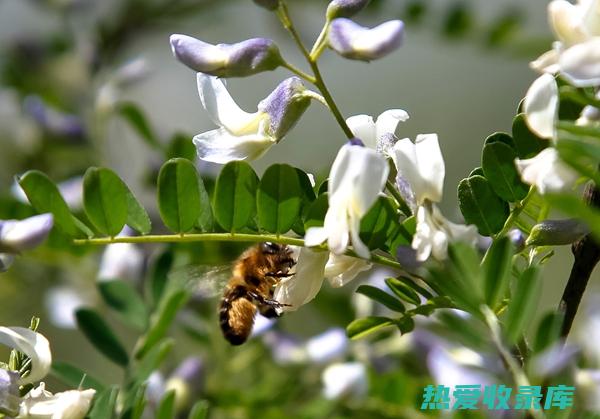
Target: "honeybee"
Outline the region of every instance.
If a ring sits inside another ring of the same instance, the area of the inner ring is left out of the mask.
[[[270,318],[279,316],[278,309],[287,305],[273,300],[273,290],[282,278],[287,278],[294,274],[289,272],[296,262],[292,256],[292,251],[288,246],[269,242],[262,242],[248,249],[234,262],[232,276],[225,288],[219,308],[219,321],[224,338],[233,345],[240,345],[246,341],[252,330],[257,310],[264,316]]]

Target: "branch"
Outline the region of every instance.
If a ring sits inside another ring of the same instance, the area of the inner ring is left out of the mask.
[[[593,237],[589,234],[572,244],[572,252],[574,256],[574,260],[570,275],[563,294],[559,307],[559,311],[564,313],[564,320],[561,332],[561,336],[566,337],[569,333],[588,282],[593,271],[596,265],[600,260],[600,244]],[[586,187],[583,198],[587,204],[593,207],[600,207],[600,191],[591,181]]]

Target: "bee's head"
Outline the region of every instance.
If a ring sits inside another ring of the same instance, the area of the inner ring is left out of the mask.
[[[275,254],[281,252],[285,246],[286,245],[281,245],[276,243],[268,242],[264,242],[260,244],[260,248],[263,253],[270,254]]]

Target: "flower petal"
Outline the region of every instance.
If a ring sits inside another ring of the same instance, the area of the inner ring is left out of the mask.
[[[372,117],[368,115],[361,114],[352,116],[346,119],[346,123],[354,135],[356,137],[362,140],[365,145],[366,146],[372,149],[376,148],[377,135],[376,134],[376,125]]]
[[[196,147],[197,153],[200,159],[216,163],[224,164],[230,161],[237,160],[255,160],[262,156],[274,143],[271,138],[255,134],[253,135],[235,136],[222,128],[196,135],[193,139],[193,142]]]
[[[262,112],[248,113],[242,110],[235,102],[227,90],[222,80],[216,77],[198,73],[197,78],[198,92],[204,108],[206,109],[214,123],[226,129],[234,135],[243,135],[257,133],[260,123],[267,118],[266,114]]]
[[[368,61],[381,58],[397,49],[402,44],[404,24],[401,20],[395,20],[385,22],[371,29],[359,25],[347,18],[336,18],[331,23],[328,38],[330,47],[345,58]]]
[[[559,59],[559,63],[561,70],[561,74],[572,84],[577,87],[588,87],[600,85],[600,38],[594,38],[586,42],[575,45],[562,52]]]
[[[560,160],[557,150],[552,147],[548,147],[532,158],[523,160],[519,159],[514,160],[523,181],[530,185],[535,185],[540,193],[543,194],[548,191],[551,192],[558,192],[570,189],[578,178],[578,174],[572,169]]]
[[[20,327],[0,327],[0,343],[25,354],[31,359],[31,369],[29,374],[19,380],[19,384],[22,385],[39,381],[45,377],[49,372],[52,360],[49,343],[47,339],[42,335],[29,329]]]
[[[544,74],[533,82],[528,90],[523,103],[523,110],[525,114],[527,124],[532,131],[542,138],[553,138],[555,135],[555,125],[558,114],[558,88],[555,80],[553,76],[549,74]]]
[[[548,5],[548,15],[551,27],[559,40],[569,45],[575,44],[584,41],[588,36],[582,20],[582,10],[580,5],[576,5],[564,0],[553,0]]]
[[[392,158],[396,166],[399,175],[408,182],[413,191],[416,203],[419,204],[423,203],[425,199],[435,202],[441,201],[443,190],[443,185],[445,173],[445,166],[438,140],[437,134],[423,134],[418,135],[414,144],[408,139],[403,139],[397,142],[392,149]]]
[[[291,305],[282,308],[283,311],[295,311],[302,305],[307,303],[313,299],[320,289],[324,278],[324,270],[328,257],[328,252],[316,251],[306,248],[300,249],[296,267],[296,273],[291,277],[283,280],[275,287],[273,298],[280,303]]]
[[[378,116],[376,123],[376,137],[378,140],[382,137],[387,134],[395,134],[396,129],[399,122],[404,122],[408,120],[409,116],[407,112],[401,109],[391,109],[385,111]]]
[[[371,263],[362,259],[357,258],[344,255],[338,255],[331,253],[327,261],[324,272],[325,277],[328,279],[332,287],[342,287],[356,277],[361,272],[368,270],[372,267]]]
[[[170,35],[170,43],[172,52],[175,57],[184,64],[196,71],[208,73],[221,69],[227,64],[228,54],[217,46],[207,43],[187,35],[177,34]]]
[[[328,236],[327,231],[324,227],[311,227],[306,230],[304,241],[305,245],[309,247],[317,246],[321,244],[326,241]]]
[[[52,214],[46,213],[19,220],[9,220],[0,222],[0,249],[10,250],[17,252],[31,249],[38,246],[45,240],[53,226],[53,218]]]

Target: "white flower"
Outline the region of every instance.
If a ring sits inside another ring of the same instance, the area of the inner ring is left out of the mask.
[[[21,404],[18,419],[83,419],[89,410],[91,403],[96,391],[92,389],[82,390],[72,390],[54,394],[45,390],[45,383],[40,383],[39,387],[32,390],[25,396]]]
[[[389,170],[387,162],[383,156],[368,148],[346,144],[340,150],[332,166],[328,182],[329,202],[329,208],[326,214],[323,227],[313,227],[308,229],[305,236],[305,243],[309,246],[315,246],[327,240],[330,251],[336,254],[343,254],[346,250],[351,241],[355,252],[361,257],[366,259],[370,258],[369,250],[359,237],[361,219],[372,206],[385,185]]]
[[[0,327],[0,343],[25,354],[25,355],[31,359],[31,369],[28,375],[21,377],[18,383],[21,385],[32,383],[40,380],[47,375],[50,369],[52,358],[48,340],[42,335],[29,329],[21,327]]]
[[[321,288],[324,279],[328,279],[333,287],[341,287],[353,279],[361,272],[371,268],[371,263],[364,260],[343,255],[337,255],[322,251],[314,251],[308,248],[300,248],[294,275],[281,280],[274,290],[274,299],[280,303],[289,305],[282,308],[281,311],[294,311],[314,298]]]
[[[415,143],[412,143],[407,137],[397,142],[392,149],[391,156],[398,172],[398,177],[409,183],[413,196],[404,198],[410,203],[420,205],[426,200],[437,202],[441,201],[443,190],[443,185],[445,174],[445,165],[439,144],[437,134],[421,134],[416,137]]]
[[[220,128],[196,135],[193,140],[200,159],[217,163],[226,163],[233,160],[253,160],[259,158],[273,145],[283,138],[287,132],[291,129],[309,105],[310,97],[299,78],[292,77],[285,80],[265,99],[259,103],[257,112],[249,113],[240,109],[228,92],[222,80],[198,72],[197,81],[199,94],[203,106],[213,121]]]
[[[364,364],[356,362],[340,363],[333,364],[327,367],[322,374],[323,390],[324,396],[328,399],[336,399],[347,398],[356,399],[364,397],[367,393],[368,387],[367,372]]]
[[[562,52],[559,59],[559,65],[561,73],[570,83],[577,87],[590,87],[600,85],[600,36],[583,43],[575,45]]]
[[[475,227],[455,224],[447,220],[440,212],[435,203],[441,201],[443,192],[443,183],[445,175],[445,166],[438,140],[437,134],[418,135],[414,144],[407,138],[398,141],[391,150],[391,155],[398,172],[398,179],[399,189],[407,203],[411,206],[416,213],[416,231],[411,245],[416,251],[417,261],[425,261],[430,255],[439,260],[446,259],[448,243],[452,241],[461,241],[474,242],[477,236]]]
[[[359,138],[368,147],[376,150],[380,152],[387,152],[387,145],[391,145],[392,140],[397,126],[399,122],[403,122],[409,119],[409,115],[406,111],[399,109],[391,109],[385,111],[378,116],[375,122],[372,117],[364,114],[352,116],[346,119],[346,123],[351,130],[355,137]]]
[[[543,150],[534,157],[529,159],[522,160],[516,158],[515,163],[523,181],[530,185],[535,185],[540,193],[551,192],[559,192],[571,188],[577,179],[579,175],[565,163],[561,161],[557,149],[550,147]]]
[[[349,340],[344,329],[338,328],[332,328],[323,333],[313,337],[306,342],[306,351],[309,359],[314,362],[323,364],[332,361],[333,359],[342,357],[347,351]]]
[[[116,279],[135,281],[139,279],[143,270],[144,256],[142,251],[133,244],[129,243],[118,243],[107,245],[103,253],[99,267],[98,280],[103,281],[118,280]]]
[[[45,240],[53,226],[53,215],[48,213],[30,217],[22,220],[0,220],[0,251],[4,251],[10,253],[17,253],[25,250],[29,250],[40,245]]]
[[[416,257],[418,261],[425,261],[431,255],[438,260],[444,260],[447,256],[447,250],[449,242],[456,241],[462,241],[474,244],[477,239],[477,231],[475,226],[468,226],[452,223],[443,216],[437,206],[432,204],[429,206],[419,206],[416,215],[416,231],[412,242],[412,246],[416,251]]]
[[[75,311],[86,304],[86,299],[75,289],[69,286],[57,286],[48,290],[44,299],[45,305],[51,321],[57,327],[69,329],[75,329],[77,325],[75,317]]]
[[[558,89],[554,76],[550,74],[543,74],[532,83],[525,97],[523,104],[523,110],[525,114],[525,119],[530,129],[537,135],[542,138],[555,138],[555,127],[558,117],[558,106],[559,102]]]
[[[402,45],[404,30],[404,25],[402,21],[398,20],[387,21],[373,28],[368,28],[357,24],[351,20],[346,18],[336,18],[331,23],[328,35],[329,46],[338,53],[346,58],[358,60],[369,61],[381,58],[392,52]]]

